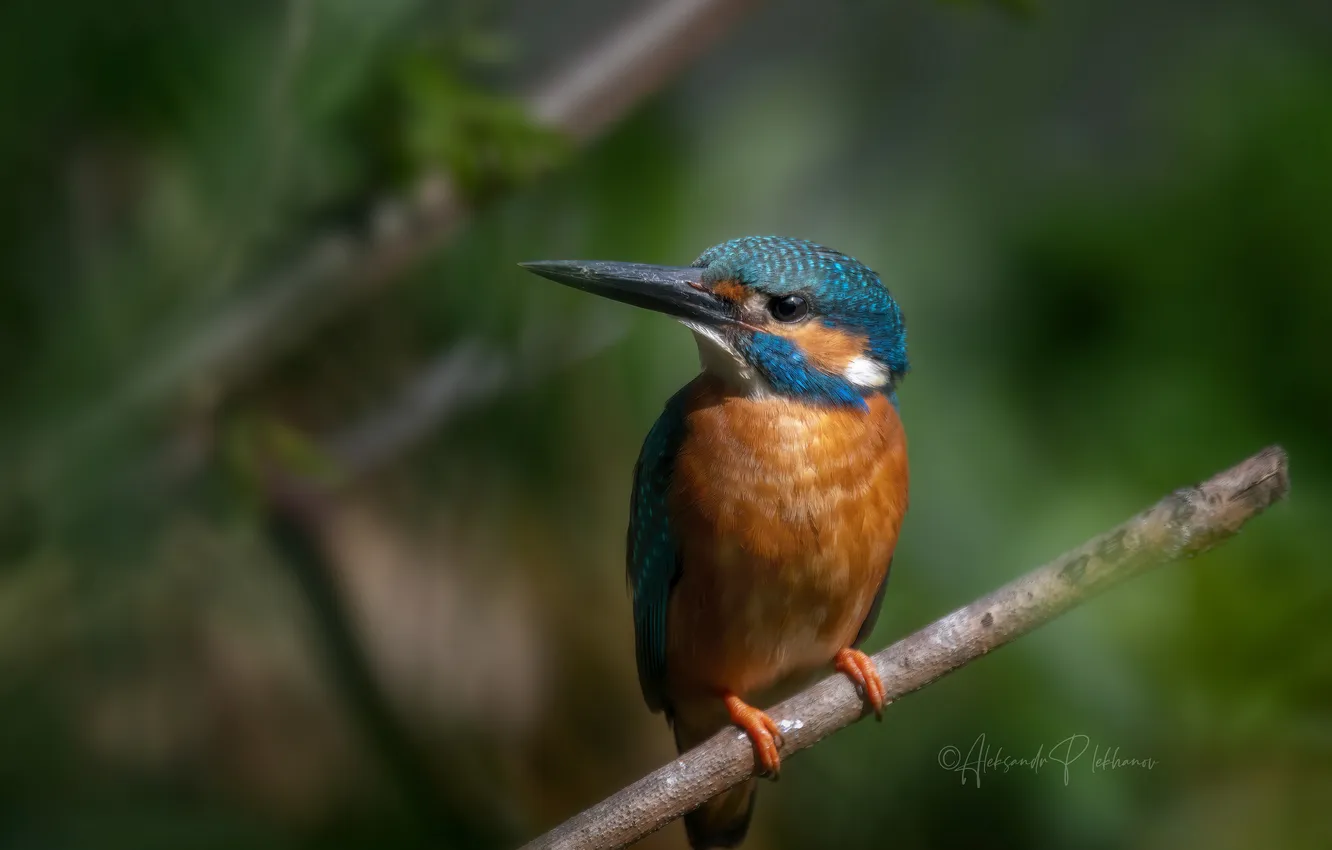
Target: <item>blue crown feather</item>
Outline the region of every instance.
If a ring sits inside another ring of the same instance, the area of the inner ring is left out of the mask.
[[[814,311],[827,326],[847,330],[867,338],[867,354],[887,368],[890,376],[889,391],[909,371],[905,322],[901,308],[875,272],[857,260],[825,246],[805,240],[774,236],[749,236],[722,243],[706,250],[692,265],[703,268],[705,281],[730,279],[773,296],[801,293],[809,300]],[[863,405],[863,391],[843,378],[816,370],[790,341],[772,334],[758,333],[745,343],[745,354],[778,391],[840,404]]]

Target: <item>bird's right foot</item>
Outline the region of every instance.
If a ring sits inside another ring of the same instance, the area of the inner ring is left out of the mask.
[[[783,742],[783,736],[776,722],[764,712],[747,704],[733,694],[727,694],[724,699],[731,721],[742,729],[750,739],[753,745],[759,774],[776,779],[780,771],[780,755],[779,750]]]
[[[883,710],[887,703],[886,691],[874,661],[864,653],[851,647],[837,653],[834,663],[836,669],[852,680],[875,715],[877,720],[882,721]]]

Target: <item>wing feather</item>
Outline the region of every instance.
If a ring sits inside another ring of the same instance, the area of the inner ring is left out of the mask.
[[[645,701],[654,712],[667,707],[664,691],[666,667],[666,620],[670,594],[681,569],[679,549],[671,524],[668,502],[676,456],[684,436],[684,389],[668,400],[663,412],[647,435],[635,469],[631,500],[627,547],[627,575],[632,594],[637,663],[640,683]]]

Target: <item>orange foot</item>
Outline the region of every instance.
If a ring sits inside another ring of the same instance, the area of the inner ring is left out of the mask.
[[[767,775],[775,779],[780,773],[780,758],[779,749],[783,742],[783,737],[777,723],[764,712],[747,704],[733,694],[728,694],[723,698],[732,722],[743,729],[753,744],[760,774]]]
[[[874,662],[864,653],[855,649],[847,648],[838,652],[835,658],[835,669],[849,677],[872,708],[878,720],[882,720],[883,709],[887,702],[885,689]]]

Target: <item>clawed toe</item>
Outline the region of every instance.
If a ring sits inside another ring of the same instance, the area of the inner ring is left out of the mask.
[[[852,680],[866,702],[873,710],[877,720],[882,720],[883,709],[887,703],[886,691],[873,660],[863,652],[855,649],[848,648],[840,651],[835,658],[835,668]]]
[[[780,748],[784,742],[783,735],[777,723],[766,713],[745,703],[736,695],[727,695],[725,701],[731,720],[745,732],[754,746],[757,772],[775,779],[779,776],[781,763]]]

